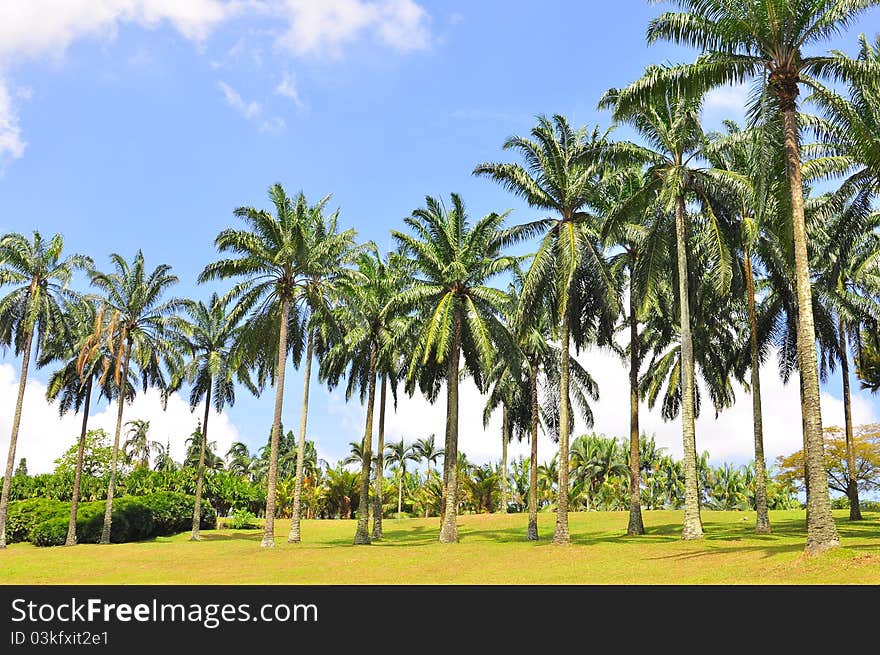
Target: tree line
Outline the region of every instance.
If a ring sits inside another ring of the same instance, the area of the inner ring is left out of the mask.
[[[638,141],[614,139],[610,129],[574,127],[561,115],[540,118],[527,136],[510,136],[503,146],[516,160],[482,163],[473,170],[524,200],[535,213],[528,222],[510,225],[507,212],[471,219],[461,196],[429,197],[391,232],[397,248],[386,254],[339,225],[339,210],[329,211],[329,195],[311,204],[302,192],[290,197],[279,183],[269,188],[270,210],[242,206],[233,212],[240,226],[223,229],[214,240],[220,258],[204,267],[198,282],[228,282],[228,290],[202,301],[169,296],[177,279],[166,264],[149,269],[140,250],[131,261],[116,253],[103,271],[84,255],[64,255],[62,236],[8,234],[0,240],[0,341],[23,359],[0,507],[0,546],[5,545],[5,519],[31,351],[38,366],[54,366],[48,394],[63,411],[82,412],[84,440],[93,393],[117,404],[102,543],[108,542],[125,406],[140,389],[159,388],[165,396],[187,386],[192,408],[204,407],[192,538],[197,539],[210,411],[234,403],[236,388],[275,393],[268,462],[263,546],[272,546],[287,360],[303,373],[304,385],[295,452],[305,453],[311,367],[330,389],[340,385],[366,405],[354,542],[362,545],[382,537],[382,512],[376,510],[370,531],[370,505],[384,506],[384,425],[388,391],[446,401],[440,505],[442,543],[457,541],[459,381],[467,375],[502,414],[502,496],[507,494],[506,444],[517,435],[530,439],[527,539],[537,539],[538,438],[542,429],[558,443],[557,462],[569,462],[576,414],[590,427],[599,387],[575,355],[587,348],[608,348],[620,354],[630,366],[629,534],[642,534],[638,405],[660,405],[664,418],[682,421],[683,539],[703,537],[695,418],[708,401],[717,413],[733,404],[735,380],[751,394],[754,419],[756,532],[770,533],[759,368],[775,351],[783,379],[797,378],[800,390],[809,553],[838,546],[826,473],[818,381],[839,365],[842,372],[848,466],[855,469],[849,376],[851,362],[870,388],[876,388],[878,214],[872,205],[880,185],[880,43],[860,38],[858,55],[808,53],[878,2],[751,0],[740,2],[676,0],[679,11],[663,13],[648,25],[647,40],[686,43],[702,53],[691,63],[648,67],[643,76],[624,88],[607,90],[599,101],[616,123],[633,128]],[[722,131],[706,132],[700,122],[703,99],[716,86],[752,81],[746,127],[727,121]],[[574,469],[557,466],[555,544],[569,544],[568,515]],[[299,542],[306,458],[297,457],[288,541]],[[92,289],[78,293],[69,285],[76,270],[86,272]],[[852,520],[859,519],[858,484],[848,485]],[[79,476],[75,477],[70,532],[74,532]],[[512,254],[515,244],[535,245],[528,256]],[[813,188],[836,181],[834,191],[818,193]]]

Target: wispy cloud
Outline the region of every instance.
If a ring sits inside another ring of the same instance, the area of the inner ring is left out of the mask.
[[[255,101],[246,102],[240,94],[228,84],[222,80],[218,82],[218,86],[221,90],[228,105],[246,118],[251,119],[259,116],[262,111],[260,104]]]
[[[304,108],[304,103],[303,103],[298,90],[295,77],[292,73],[286,72],[285,73],[280,83],[276,86],[275,93],[278,95],[291,99],[297,108],[300,109]]]
[[[13,104],[11,95],[7,85],[4,80],[0,77],[0,175],[6,162],[23,156],[27,144],[22,138],[18,114]],[[17,94],[19,98],[26,99],[30,97],[30,89],[24,89]]]
[[[335,57],[341,56],[343,46],[366,34],[375,36],[388,46],[402,52],[427,49],[430,45],[429,16],[426,10],[413,0],[320,0],[285,0],[284,7],[289,23],[288,29],[278,38],[278,45],[296,55],[327,55]]]

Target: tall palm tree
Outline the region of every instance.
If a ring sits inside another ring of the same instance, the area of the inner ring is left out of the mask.
[[[186,361],[176,373],[176,386],[184,382],[190,385],[190,407],[192,412],[204,400],[204,413],[201,425],[201,435],[191,540],[198,541],[200,537],[201,504],[204,481],[209,414],[212,404],[219,414],[228,403],[231,407],[235,401],[235,379],[257,396],[258,391],[251,381],[242,341],[245,334],[241,315],[235,315],[227,310],[229,301],[213,292],[207,305],[203,301],[185,303],[183,309],[186,315],[181,314],[175,324],[175,336],[180,350],[186,354]]]
[[[598,196],[598,183],[605,165],[602,155],[607,141],[598,131],[574,130],[563,116],[556,115],[551,119],[541,116],[531,132],[531,138],[512,136],[504,144],[504,149],[518,151],[525,164],[485,163],[475,167],[474,174],[488,176],[515,194],[525,199],[532,208],[553,212],[554,216],[534,221],[521,228],[525,234],[544,235],[523,284],[522,299],[516,330],[521,328],[534,305],[549,298],[554,308],[554,323],[562,346],[560,352],[560,410],[559,461],[568,462],[570,427],[570,353],[572,337],[577,348],[592,340],[610,340],[618,296],[604,254],[598,243],[598,221],[593,212]],[[568,466],[559,466],[557,518],[553,543],[570,544],[568,525]]]
[[[839,537],[832,517],[827,480],[824,471],[824,448],[820,407],[819,376],[812,308],[811,278],[804,213],[804,196],[798,114],[798,100],[801,84],[812,85],[815,78],[831,76],[866,80],[877,76],[877,66],[867,61],[852,62],[841,57],[808,55],[804,49],[827,40],[854,21],[869,8],[880,4],[880,0],[746,0],[734,3],[723,0],[671,0],[683,11],[665,13],[652,21],[647,32],[648,43],[666,40],[696,48],[702,52],[695,62],[663,69],[656,68],[624,93],[620,105],[627,107],[648,105],[659,89],[673,87],[697,95],[719,85],[743,82],[751,77],[766,80],[766,90],[775,97],[783,117],[784,144],[791,201],[798,309],[797,351],[802,382],[802,410],[809,474],[807,553],[817,553],[839,545]]]
[[[843,390],[846,454],[849,470],[856,471],[856,456],[853,435],[852,405],[850,386],[850,353],[854,338],[862,324],[876,325],[880,317],[877,301],[880,296],[880,212],[872,211],[870,191],[858,191],[839,211],[832,199],[829,217],[817,238],[815,270],[817,274],[815,295],[828,302],[836,315],[838,332],[837,357],[840,363]],[[849,481],[847,493],[850,503],[850,520],[862,520],[858,487],[853,476]]]
[[[407,322],[385,309],[399,291],[399,279],[390,274],[389,267],[380,255],[374,244],[370,243],[355,259],[356,268],[347,278],[340,278],[337,289],[341,304],[334,310],[334,323],[345,328],[324,355],[319,374],[333,389],[347,372],[346,400],[356,391],[367,404],[365,430],[360,452],[362,459],[358,519],[354,544],[369,544],[371,540],[369,530],[369,492],[372,461],[372,440],[376,385],[380,362],[387,363],[400,351],[400,339],[405,334]]]
[[[501,229],[505,216],[491,213],[472,224],[468,219],[463,202],[457,194],[452,194],[449,209],[437,198],[426,197],[426,207],[415,210],[405,221],[413,234],[391,231],[404,254],[410,258],[413,271],[413,286],[399,294],[389,306],[389,311],[415,311],[415,329],[417,334],[406,378],[411,389],[417,380],[425,388],[445,377],[447,394],[447,413],[444,467],[445,503],[439,540],[445,543],[457,542],[456,512],[458,481],[455,464],[458,456],[458,392],[461,360],[479,388],[483,389],[485,373],[491,369],[496,350],[504,343],[506,333],[499,316],[506,299],[504,292],[486,285],[491,278],[513,268],[516,259],[501,254],[502,247],[516,236],[518,232]],[[445,376],[440,371],[446,366]]]
[[[47,385],[46,397],[49,402],[58,402],[59,414],[63,415],[72,410],[76,413],[82,412],[82,424],[78,445],[71,500],[71,509],[65,545],[74,545],[76,541],[76,527],[90,406],[93,390],[97,387],[98,392],[111,401],[115,390],[112,384],[103,373],[103,362],[112,354],[93,350],[94,334],[99,333],[104,315],[96,309],[94,298],[83,297],[73,302],[66,302],[63,309],[67,331],[52,334],[37,360],[38,366],[43,367],[58,361],[60,367],[51,373]],[[133,399],[134,387],[130,383],[125,387],[127,393]]]
[[[740,241],[737,245],[741,253],[749,329],[748,363],[753,411],[753,423],[755,459],[756,534],[769,534],[771,530],[768,509],[760,372],[763,355],[759,344],[761,337],[758,332],[754,262],[760,264],[758,258],[762,250],[757,246],[765,224],[770,221],[779,221],[780,214],[788,210],[787,187],[783,182],[785,162],[781,154],[782,131],[780,122],[766,110],[767,100],[762,104],[761,121],[750,129],[742,130],[732,121],[725,121],[726,135],[712,135],[711,142],[707,147],[707,156],[714,165],[719,176],[731,176],[737,182],[740,194],[731,210],[739,229]]]
[[[142,419],[135,419],[127,422],[125,426],[129,426],[128,436],[123,444],[123,452],[128,463],[145,468],[149,468],[150,455],[157,450],[158,443],[149,439],[150,422]]]
[[[62,256],[64,239],[57,233],[47,243],[36,230],[31,241],[21,234],[7,234],[0,239],[0,287],[12,287],[0,300],[0,343],[4,348],[12,346],[15,354],[23,357],[18,392],[0,501],[0,549],[6,548],[6,519],[25,390],[33,345],[36,337],[38,353],[50,335],[66,332],[60,305],[62,299],[75,297],[68,287],[75,270],[88,269],[93,265],[91,259],[81,255]]]
[[[417,439],[412,445],[413,451],[417,456],[419,461],[425,461],[427,468],[427,473],[430,474],[432,464],[436,465],[437,461],[444,456],[444,449],[436,447],[435,439],[435,435],[432,434],[427,437]]]
[[[171,343],[166,337],[168,322],[182,304],[178,299],[165,300],[164,296],[170,287],[177,283],[178,278],[170,273],[170,266],[162,264],[147,274],[143,253],[139,249],[131,263],[115,252],[110,258],[115,271],[109,273],[97,271],[89,272],[92,285],[99,289],[103,298],[102,302],[110,313],[110,320],[102,328],[100,336],[107,350],[115,353],[113,360],[113,379],[118,389],[125,384],[133,367],[137,371],[145,391],[151,385],[167,392],[169,383],[162,368],[177,358]],[[112,506],[116,482],[119,446],[126,394],[117,392],[117,414],[104,519],[100,543],[109,544],[112,518]]]
[[[711,172],[700,164],[705,139],[700,122],[701,97],[670,93],[640,104],[627,102],[632,88],[640,88],[641,81],[637,81],[626,90],[611,89],[601,98],[600,107],[612,108],[615,120],[631,125],[647,143],[644,147],[629,143],[615,144],[620,150],[630,152],[645,163],[647,181],[642,193],[655,195],[660,210],[665,214],[674,214],[677,286],[678,294],[682,391],[681,405],[685,479],[687,484],[682,539],[700,539],[703,534],[696,475],[695,392],[695,367],[692,320],[689,293],[690,284],[688,252],[693,246],[694,230],[687,209],[688,200],[693,198],[699,202],[708,221],[708,239],[703,243],[710,253],[706,260],[714,265],[710,271],[717,294],[724,296],[729,293],[733,267],[726,241],[713,209],[713,202],[718,182]],[[655,67],[650,67],[642,79],[649,79],[656,75]],[[641,193],[633,201],[641,201]]]
[[[245,221],[246,229],[227,229],[218,234],[214,244],[221,253],[231,253],[233,257],[208,264],[199,276],[200,282],[218,279],[242,278],[229,293],[229,298],[237,301],[231,313],[235,319],[248,315],[247,357],[257,368],[259,387],[264,387],[267,380],[274,384],[276,392],[272,432],[270,442],[267,499],[262,547],[274,547],[275,492],[286,358],[290,353],[296,366],[300,363],[305,345],[305,378],[298,450],[302,450],[306,428],[310,371],[314,350],[315,329],[309,324],[310,312],[324,312],[328,285],[336,276],[338,269],[353,241],[353,231],[336,232],[337,211],[328,218],[323,211],[329,195],[311,207],[302,193],[291,199],[279,183],[268,190],[276,214],[250,207],[238,207],[233,214]],[[302,467],[298,462],[289,541],[299,542],[300,537],[300,512],[302,485]]]
[[[406,461],[418,461],[418,454],[410,443],[406,445],[402,439],[398,442],[389,443],[386,447],[386,457],[389,463],[397,467],[398,489],[398,501],[397,518],[401,519],[402,510],[403,488],[404,478],[406,474]]]

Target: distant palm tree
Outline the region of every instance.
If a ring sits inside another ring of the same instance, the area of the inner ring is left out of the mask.
[[[161,447],[159,443],[149,440],[148,435],[150,427],[150,421],[139,419],[134,419],[125,424],[129,426],[128,436],[123,445],[123,451],[127,461],[131,464],[145,468],[149,468],[150,457],[153,452],[157,451],[157,446]]]
[[[74,294],[67,288],[73,274],[78,269],[89,269],[92,264],[91,259],[77,254],[62,259],[63,239],[58,233],[47,243],[36,230],[31,241],[21,234],[8,234],[0,238],[0,287],[12,287],[0,301],[0,343],[4,348],[12,346],[15,354],[23,358],[16,407],[13,419],[7,461],[0,500],[0,549],[6,548],[6,519],[25,390],[34,338],[37,339],[37,352],[50,335],[66,332],[60,303],[64,297],[71,298]]]
[[[570,426],[570,355],[572,336],[578,349],[589,341],[610,340],[617,311],[617,292],[600,245],[598,220],[592,212],[599,198],[599,181],[605,167],[606,137],[598,131],[574,130],[564,116],[556,115],[552,119],[542,116],[531,132],[531,139],[517,136],[509,137],[503,148],[519,152],[525,164],[485,163],[475,167],[474,174],[488,176],[528,202],[532,208],[553,212],[551,216],[520,227],[526,233],[543,236],[524,281],[516,330],[521,329],[535,304],[550,302],[553,307],[553,321],[560,343],[560,409],[559,456],[562,461],[568,461]],[[562,465],[559,469],[557,518],[553,544],[570,544],[567,506],[568,468]]]
[[[117,253],[110,256],[115,272],[90,271],[91,284],[101,291],[104,305],[111,314],[108,323],[100,328],[105,349],[116,353],[112,361],[114,382],[118,388],[128,380],[130,368],[134,364],[142,381],[144,390],[151,385],[167,391],[169,384],[162,367],[177,358],[171,343],[166,337],[166,329],[170,319],[181,306],[181,301],[176,299],[163,300],[166,291],[177,282],[178,278],[170,273],[170,265],[159,265],[151,273],[146,272],[143,253],[138,250],[131,264]],[[103,527],[99,543],[108,544],[110,540],[113,498],[116,484],[118,452],[126,395],[118,393],[117,415]]]
[[[169,472],[177,470],[177,465],[171,457],[170,440],[169,438],[165,445],[160,447],[156,455],[155,462],[155,470],[162,472]]]
[[[176,373],[175,386],[185,382],[191,386],[190,397],[191,412],[204,398],[204,413],[201,425],[201,435],[191,540],[200,540],[201,504],[204,480],[209,415],[212,404],[219,414],[228,402],[231,407],[235,401],[235,379],[255,395],[259,392],[250,379],[247,361],[242,343],[245,333],[241,316],[236,316],[227,311],[228,301],[213,293],[207,305],[203,302],[187,302],[183,308],[187,316],[181,315],[175,324],[175,338],[179,347],[186,357],[186,361]]]
[[[239,477],[246,477],[251,474],[253,462],[253,458],[247,445],[242,442],[233,442],[226,454],[227,466],[228,471]]]
[[[402,512],[403,486],[404,478],[406,474],[406,461],[418,461],[418,455],[414,450],[412,444],[406,444],[402,439],[398,442],[389,443],[386,447],[386,457],[389,464],[397,466],[398,492],[398,501],[397,518],[400,519]]]
[[[276,214],[250,207],[240,207],[233,212],[246,223],[248,230],[225,229],[216,237],[215,244],[219,251],[233,253],[236,257],[215,262],[205,267],[199,277],[200,282],[218,279],[241,278],[228,296],[237,301],[231,312],[235,320],[248,316],[248,358],[256,366],[260,388],[268,381],[275,385],[276,395],[269,458],[267,502],[262,547],[274,547],[275,493],[286,359],[292,353],[295,366],[299,364],[305,347],[305,378],[299,448],[305,439],[310,371],[314,350],[314,329],[309,324],[309,312],[325,313],[328,288],[352,244],[354,231],[336,232],[337,211],[329,219],[322,214],[329,195],[311,207],[302,192],[294,199],[288,197],[281,185],[276,183],[268,192]],[[302,482],[301,466],[297,465],[296,483],[292,508],[290,541],[299,542],[300,509]]]
[[[409,257],[414,271],[412,287],[399,294],[389,311],[416,311],[416,337],[406,379],[410,389],[418,380],[424,391],[445,377],[447,394],[447,412],[444,475],[446,501],[439,541],[446,543],[457,542],[456,509],[458,488],[457,473],[454,466],[458,453],[459,376],[462,356],[467,370],[481,389],[486,371],[491,369],[496,350],[504,340],[505,330],[498,317],[502,304],[507,301],[504,293],[486,285],[488,280],[512,268],[517,260],[501,254],[501,250],[517,233],[502,229],[504,215],[489,214],[473,224],[469,222],[463,201],[457,194],[452,194],[450,209],[436,198],[426,197],[426,207],[416,210],[404,221],[413,234],[391,231],[404,254]]]

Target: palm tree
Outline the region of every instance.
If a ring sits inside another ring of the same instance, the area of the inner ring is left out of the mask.
[[[166,337],[166,328],[170,319],[182,304],[178,299],[162,300],[168,288],[177,283],[178,278],[170,273],[170,265],[159,265],[150,274],[146,272],[143,253],[139,250],[130,264],[121,255],[114,253],[110,258],[115,270],[111,274],[93,270],[89,273],[92,284],[102,292],[104,304],[111,314],[109,322],[102,327],[100,337],[106,349],[115,353],[113,360],[113,379],[118,389],[128,380],[132,364],[137,369],[145,390],[151,385],[167,391],[169,385],[161,366],[176,359],[171,343]],[[125,394],[117,392],[117,415],[103,527],[99,543],[108,544],[110,540],[113,497],[115,491],[120,433],[122,428]]]
[[[233,442],[226,454],[227,464],[227,470],[235,475],[239,477],[246,477],[250,475],[252,471],[254,459],[246,443],[240,442]]]
[[[877,300],[880,295],[880,271],[877,264],[880,253],[880,212],[871,211],[870,191],[859,191],[838,212],[837,203],[832,200],[831,215],[825,223],[817,240],[815,270],[817,274],[815,295],[830,304],[837,317],[838,343],[835,349],[841,366],[845,423],[846,453],[849,470],[856,470],[856,457],[854,444],[849,360],[853,333],[857,333],[860,325],[865,323],[875,325],[880,318]],[[850,520],[862,520],[858,487],[853,477],[847,490],[850,506]]]
[[[385,310],[399,291],[399,277],[391,274],[391,264],[384,261],[371,242],[355,259],[356,269],[347,277],[339,280],[338,291],[341,303],[334,311],[334,324],[346,327],[325,354],[320,371],[320,377],[325,378],[332,389],[347,372],[346,401],[356,390],[367,403],[365,431],[360,452],[362,457],[360,503],[354,544],[369,544],[369,492],[372,461],[372,439],[376,384],[380,360],[383,364],[383,388],[385,383],[385,374],[401,349],[400,340],[406,334],[407,321]],[[379,474],[376,485],[382,482]],[[384,397],[382,411],[384,415]]]
[[[231,407],[235,401],[235,391],[234,378],[257,396],[258,391],[250,379],[241,339],[245,333],[241,315],[236,316],[227,310],[228,301],[213,293],[207,305],[202,301],[186,303],[183,308],[189,318],[181,315],[175,323],[175,335],[179,348],[188,355],[186,362],[176,373],[176,385],[185,382],[190,385],[190,407],[193,412],[204,398],[204,413],[201,425],[197,477],[191,540],[196,541],[200,540],[201,502],[204,482],[206,449],[208,441],[208,423],[212,399],[215,410],[220,414],[228,402]]]
[[[397,466],[398,490],[398,501],[397,518],[401,519],[403,492],[403,483],[406,472],[406,461],[418,461],[418,454],[412,445],[404,443],[403,438],[398,442],[389,443],[386,447],[386,457],[389,464]]]
[[[780,214],[787,209],[787,188],[783,182],[785,162],[781,156],[782,131],[780,122],[767,114],[767,101],[761,105],[762,119],[758,125],[744,131],[732,121],[725,121],[726,135],[713,135],[711,142],[707,147],[707,154],[717,170],[716,174],[732,177],[739,184],[740,194],[731,212],[736,218],[740,234],[738,248],[741,252],[749,328],[748,366],[750,374],[755,452],[755,495],[757,516],[756,534],[769,534],[771,530],[768,511],[766,468],[764,455],[763,420],[761,398],[760,367],[763,356],[759,343],[761,339],[757,321],[755,275],[753,263],[763,251],[758,245],[765,224],[772,220],[778,222]]]
[[[432,463],[436,466],[438,460],[444,456],[444,449],[436,447],[435,436],[433,433],[427,437],[417,439],[412,445],[413,452],[416,456],[416,461],[425,461],[426,465],[426,485],[430,483],[432,471],[431,467]],[[429,507],[429,503],[425,503],[425,518],[428,518]]]
[[[155,461],[155,470],[161,472],[169,472],[177,470],[177,465],[171,457],[170,438],[166,442],[166,446],[161,446],[157,453]]]
[[[128,436],[123,445],[123,449],[127,462],[143,468],[149,468],[149,462],[151,454],[157,450],[158,443],[148,439],[150,424],[149,420],[135,419],[125,423],[129,426]]]
[[[591,212],[598,198],[598,182],[605,164],[601,156],[606,149],[606,138],[595,129],[591,134],[585,128],[575,131],[563,116],[555,115],[552,120],[542,116],[531,132],[532,139],[515,136],[505,141],[504,148],[519,152],[526,165],[487,163],[477,166],[473,174],[490,176],[510,191],[526,200],[531,207],[552,212],[555,216],[537,220],[521,228],[524,233],[544,235],[523,284],[522,299],[515,332],[522,328],[536,303],[551,301],[554,312],[554,326],[559,330],[560,352],[560,410],[559,461],[568,461],[570,426],[570,353],[572,337],[578,349],[589,340],[609,340],[617,305],[617,294],[603,253],[598,244],[598,222]],[[567,513],[568,466],[559,466],[557,520],[553,543],[570,544]]]
[[[63,298],[73,299],[74,294],[67,288],[73,274],[78,269],[88,270],[92,264],[91,258],[76,254],[62,259],[63,243],[62,235],[56,234],[47,243],[36,230],[31,241],[21,234],[8,234],[0,238],[0,285],[13,287],[0,300],[0,343],[4,348],[12,346],[15,354],[22,357],[20,380],[0,501],[0,549],[6,548],[6,519],[25,390],[34,338],[36,336],[38,353],[49,336],[66,332],[60,303]]]
[[[812,309],[811,279],[804,211],[804,195],[799,133],[798,100],[801,84],[813,84],[814,78],[831,77],[866,80],[877,76],[877,66],[865,60],[855,62],[839,56],[808,56],[804,51],[808,46],[823,42],[850,24],[870,7],[880,5],[880,0],[747,0],[735,3],[724,0],[673,0],[683,11],[665,13],[651,22],[647,32],[648,43],[666,40],[696,48],[704,53],[693,63],[661,69],[656,68],[626,91],[620,101],[623,107],[646,106],[659,89],[672,87],[697,95],[719,85],[744,82],[748,77],[763,80],[767,91],[774,96],[783,117],[784,144],[791,201],[798,309],[797,350],[801,377],[803,426],[807,445],[807,466],[809,478],[807,553],[816,553],[839,546],[839,537],[832,517],[827,479],[823,469],[824,451],[820,406],[819,377]]]
[[[76,541],[76,523],[79,502],[92,393],[96,383],[99,390],[108,400],[112,399],[114,387],[102,372],[102,363],[111,353],[92,351],[93,335],[99,332],[103,319],[103,314],[96,309],[94,299],[84,297],[72,302],[67,302],[64,307],[66,331],[52,334],[37,360],[38,367],[43,367],[58,361],[61,366],[51,374],[47,386],[46,397],[49,402],[57,401],[60,416],[72,410],[76,413],[82,412],[82,425],[78,445],[71,500],[71,509],[65,545],[74,545]],[[130,384],[126,386],[126,393],[133,398],[134,388]]]
[[[198,278],[200,282],[218,279],[242,278],[229,293],[229,298],[237,301],[231,313],[235,321],[249,314],[246,358],[253,362],[257,370],[259,386],[263,388],[267,379],[275,385],[276,395],[269,458],[267,499],[262,547],[274,547],[275,492],[286,358],[291,353],[296,366],[301,360],[305,341],[305,379],[298,449],[302,451],[307,419],[309,380],[314,349],[315,325],[309,321],[310,313],[324,313],[329,289],[352,243],[354,231],[336,232],[337,211],[327,219],[323,212],[329,196],[310,207],[301,192],[292,200],[278,183],[268,190],[276,214],[250,207],[239,207],[233,213],[245,222],[247,229],[225,229],[217,237],[214,244],[220,252],[234,254],[233,258],[221,260],[207,265]],[[291,519],[291,529],[288,541],[298,542],[300,538],[300,512],[302,485],[302,467],[298,462]]]
[[[483,385],[484,372],[490,370],[496,349],[504,340],[505,330],[498,316],[506,299],[505,293],[485,285],[489,279],[512,268],[516,259],[501,255],[501,248],[517,234],[500,228],[505,216],[492,213],[471,224],[468,219],[463,202],[457,194],[452,194],[449,210],[438,198],[426,197],[426,207],[417,209],[404,221],[414,234],[391,231],[404,254],[410,258],[413,271],[413,286],[398,295],[388,311],[415,311],[417,335],[408,368],[407,381],[410,389],[418,379],[424,389],[443,377],[439,367],[446,366],[447,412],[444,469],[445,500],[440,537],[442,543],[457,542],[456,512],[458,485],[455,465],[458,455],[459,365],[463,355],[465,367],[480,389]]]
[[[694,237],[687,209],[688,197],[693,197],[701,204],[709,238],[703,244],[709,252],[707,262],[713,265],[709,272],[717,294],[724,297],[729,293],[732,271],[729,249],[713,208],[719,182],[712,172],[698,165],[705,139],[700,123],[701,97],[670,93],[653,99],[653,103],[634,104],[628,100],[633,88],[639,88],[645,79],[650,79],[659,73],[651,66],[643,79],[623,90],[611,89],[601,98],[600,107],[613,109],[615,120],[631,125],[649,145],[643,146],[627,143],[616,144],[618,148],[645,162],[647,183],[632,202],[642,202],[642,194],[656,197],[661,214],[675,214],[675,239],[681,360],[682,397],[681,404],[686,499],[682,539],[700,539],[703,534],[696,477],[695,392],[695,367],[692,318],[689,295],[690,280],[688,256]]]

